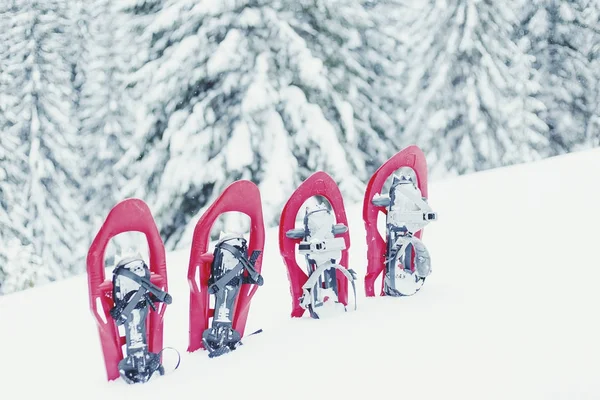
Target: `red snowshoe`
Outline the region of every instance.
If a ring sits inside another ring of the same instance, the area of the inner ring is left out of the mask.
[[[161,352],[163,343],[163,318],[166,307],[172,300],[167,291],[167,280],[165,251],[163,243],[148,206],[141,200],[132,198],[120,202],[112,209],[89,249],[87,260],[87,268],[90,306],[97,323],[103,351],[108,381],[122,376],[127,383],[145,382],[156,372],[163,373]],[[122,260],[116,268],[112,280],[106,279],[104,261],[106,248],[111,238],[121,233],[135,231],[145,233],[148,242],[150,255],[149,266],[141,259]],[[120,335],[118,325],[125,325],[125,336]],[[126,356],[122,350],[122,345],[126,346]],[[149,313],[148,307],[152,308],[154,312]]]
[[[427,168],[425,155],[417,146],[411,145],[393,156],[376,171],[368,183],[363,203],[363,218],[366,230],[368,247],[367,255],[368,263],[365,281],[365,290],[367,297],[375,296],[375,281],[383,272],[381,295],[396,296],[412,295],[421,288],[426,278],[431,272],[429,252],[421,241],[424,226],[437,219],[437,215],[427,203],[428,196],[427,181]],[[379,211],[386,215],[386,236],[384,240],[378,229],[377,219]],[[382,195],[383,186],[392,174],[394,175],[388,195]]]
[[[188,273],[188,280],[190,287],[190,333],[188,351],[192,352],[202,348],[208,349],[210,357],[218,356],[237,348],[241,343],[252,298],[258,287],[263,284],[263,279],[260,275],[265,238],[261,199],[258,187],[250,181],[241,180],[232,183],[208,209],[199,220],[194,231]],[[231,211],[242,212],[251,218],[249,242],[240,235],[222,235],[213,252],[208,252],[211,228],[219,215]],[[210,308],[210,295],[215,295],[215,308]]]
[[[311,318],[318,318],[324,314],[323,310],[332,306],[336,310],[340,304],[345,312],[348,301],[348,280],[355,287],[356,274],[348,268],[348,250],[350,246],[348,227],[342,196],[335,181],[325,172],[316,172],[300,185],[287,202],[281,214],[279,230],[279,238],[280,252],[288,270],[292,300],[292,317],[301,317],[308,308]],[[302,228],[295,229],[296,219],[300,208],[306,200],[317,195],[325,197],[332,206],[332,212],[326,206],[318,206],[305,210]],[[296,260],[296,244],[300,254],[304,255],[307,263],[306,273],[301,269]]]

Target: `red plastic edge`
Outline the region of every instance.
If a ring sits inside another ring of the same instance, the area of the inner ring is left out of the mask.
[[[124,338],[120,336],[118,328],[109,313],[114,304],[112,298],[112,279],[106,279],[105,274],[104,259],[106,248],[111,238],[121,233],[132,231],[144,233],[148,242],[150,256],[149,265],[151,272],[151,281],[163,290],[168,292],[165,248],[150,210],[146,204],[140,199],[130,198],[120,202],[111,210],[91,245],[87,257],[87,269],[89,296],[89,305],[97,323],[105,364],[108,381],[119,378],[118,363],[123,357],[122,346],[124,342]],[[151,312],[147,320],[147,327],[149,351],[157,353],[163,348],[163,328],[164,314],[166,307],[165,303],[160,303],[157,312]],[[97,300],[101,301],[99,306]]]

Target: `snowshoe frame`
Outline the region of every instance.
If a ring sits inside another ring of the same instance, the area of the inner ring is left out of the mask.
[[[86,260],[89,295],[89,306],[96,321],[100,338],[108,381],[120,378],[118,364],[124,357],[122,347],[127,339],[120,335],[118,328],[110,313],[114,305],[113,298],[113,284],[112,279],[106,279],[104,263],[105,252],[110,239],[121,233],[133,231],[140,232],[146,236],[150,255],[149,259],[150,281],[163,291],[168,292],[165,249],[157,227],[148,206],[141,199],[131,198],[119,202],[109,213],[104,223],[91,244]],[[159,303],[156,312],[151,313],[146,320],[147,324],[146,328],[149,352],[159,353],[163,346],[163,326],[166,303]]]
[[[313,196],[320,195],[327,199],[331,205],[336,219],[337,224],[348,225],[342,194],[333,178],[323,171],[319,171],[314,173],[301,183],[288,200],[284,207],[280,218],[279,229],[279,242],[280,252],[287,269],[292,299],[292,308],[291,317],[302,317],[305,311],[300,302],[303,292],[302,286],[308,281],[308,275],[298,264],[296,260],[296,246],[303,238],[295,237],[291,238],[286,235],[287,232],[294,229],[298,212],[306,200]],[[348,305],[348,280],[341,271],[336,270],[338,293],[338,301],[346,306]],[[344,239],[345,245],[340,262],[343,267],[348,268],[348,250],[350,246],[350,238],[349,231],[347,230],[339,235]]]
[[[204,348],[203,340],[203,334],[209,327],[210,319],[214,316],[215,310],[210,307],[210,301],[209,282],[214,254],[208,251],[210,240],[210,231],[217,218],[225,212],[237,211],[247,215],[251,218],[248,246],[251,252],[259,249],[261,253],[257,258],[254,265],[255,270],[260,274],[262,263],[262,254],[264,250],[265,236],[261,197],[258,187],[252,182],[247,180],[241,180],[231,183],[212,204],[201,217],[194,230],[188,272],[188,281],[190,288],[189,335],[188,353]],[[243,282],[240,288],[234,305],[233,328],[243,338],[251,300],[259,286]]]
[[[373,174],[368,183],[363,201],[363,220],[365,225],[367,246],[367,271],[364,282],[366,297],[375,297],[375,280],[384,272],[387,249],[387,242],[378,230],[377,218],[380,211],[387,216],[387,207],[381,204],[374,204],[373,198],[376,194],[380,194],[386,181],[394,172],[402,167],[409,167],[414,171],[421,194],[423,198],[428,199],[428,186],[427,165],[425,156],[421,149],[414,144],[405,148],[390,158]],[[423,229],[414,233],[415,237],[422,239]],[[382,279],[380,295],[384,296],[384,279]]]

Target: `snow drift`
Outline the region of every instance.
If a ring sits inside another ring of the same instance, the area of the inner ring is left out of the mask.
[[[528,164],[488,171],[430,184],[430,203],[441,219],[425,229],[424,241],[431,253],[433,272],[419,293],[407,298],[365,298],[361,286],[357,309],[326,320],[290,319],[291,304],[286,271],[278,251],[276,228],[268,231],[262,271],[266,284],[258,290],[251,307],[247,332],[262,328],[265,332],[248,338],[237,351],[217,359],[209,359],[204,351],[187,353],[189,291],[186,279],[189,250],[168,254],[169,291],[175,299],[165,313],[165,346],[174,346],[183,354],[180,369],[143,385],[128,385],[122,381],[106,382],[99,337],[87,303],[87,279],[83,276],[0,297],[0,340],[4,348],[0,365],[3,399],[55,396],[90,399],[161,398],[235,398],[324,399],[328,398],[487,399],[599,399],[600,385],[597,374],[600,357],[598,310],[600,304],[598,251],[600,148]],[[350,265],[364,278],[366,251],[360,204],[347,207],[351,236]],[[165,367],[169,369],[169,354],[165,354]]]

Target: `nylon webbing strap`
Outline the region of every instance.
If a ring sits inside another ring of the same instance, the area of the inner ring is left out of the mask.
[[[132,297],[127,305],[123,310],[121,314],[122,315],[123,315],[125,319],[128,319],[128,317],[135,308],[138,303],[144,295],[144,291],[140,288],[136,292],[134,296]]]
[[[121,275],[130,279],[140,285],[140,287],[125,307],[120,313],[126,320],[128,315],[132,312],[145,294],[149,292],[155,295],[158,300],[170,304],[170,296],[165,292],[152,283],[144,277],[142,277],[123,267],[119,267],[114,273],[117,275]],[[154,308],[153,303],[149,304]]]
[[[236,276],[241,272],[243,268],[243,263],[239,262],[234,268],[230,270],[219,279],[213,284],[209,288],[211,293],[216,293],[220,291]]]
[[[248,272],[250,277],[254,283],[258,283],[258,281],[260,274],[255,270],[254,266],[257,260],[261,253],[261,251],[259,250],[254,250],[252,253],[246,269]]]
[[[162,290],[151,282],[149,279],[140,276],[127,269],[124,268],[116,272],[116,273],[124,276],[131,279],[140,285],[141,287],[155,295],[159,301],[164,302],[168,304],[170,303],[168,293]]]
[[[260,277],[259,273],[255,270],[253,265],[260,254],[261,251],[255,250],[252,255],[253,262],[248,261],[245,255],[238,249],[234,246],[221,242],[220,247],[228,251],[239,261],[238,264],[210,286],[212,293],[216,293],[221,290],[236,276],[244,269],[246,269],[254,283],[258,283],[259,277]]]

